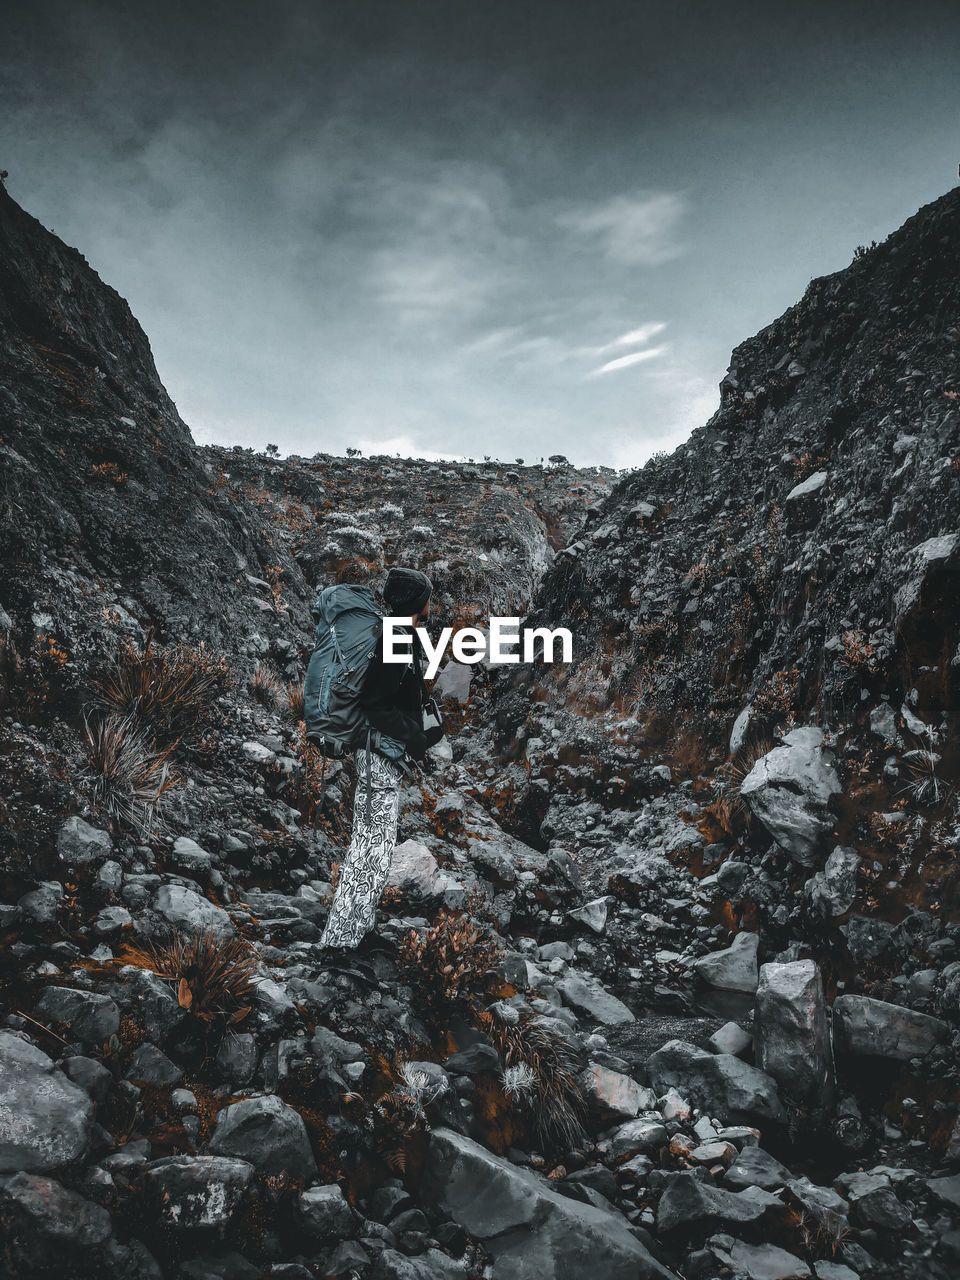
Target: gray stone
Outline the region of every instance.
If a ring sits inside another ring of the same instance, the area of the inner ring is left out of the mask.
[[[668,1233],[683,1229],[687,1236],[695,1234],[703,1237],[711,1231],[732,1225],[740,1225],[757,1222],[771,1209],[782,1210],[782,1204],[777,1197],[758,1188],[751,1188],[738,1192],[733,1192],[706,1182],[692,1172],[682,1172],[673,1177],[662,1194],[657,1211],[657,1228],[660,1233]]]
[[[897,731],[895,714],[892,705],[882,702],[870,710],[869,723],[871,732],[882,738],[887,745],[893,745],[897,738]]]
[[[881,957],[889,946],[895,926],[888,922],[859,915],[852,915],[841,929],[844,934],[852,958],[859,967]]]
[[[95,1270],[99,1248],[107,1242],[112,1232],[110,1215],[105,1209],[50,1178],[27,1172],[19,1172],[0,1180],[0,1217],[4,1230],[4,1260],[9,1266],[8,1275],[44,1275],[87,1274],[89,1270]]]
[[[646,1066],[651,1085],[658,1094],[662,1094],[673,1085],[694,1103],[725,1120],[742,1116],[780,1121],[783,1117],[783,1109],[774,1080],[764,1072],[729,1054],[712,1054],[684,1041],[673,1039],[649,1057]]]
[[[150,1031],[151,1037],[162,1044],[182,1025],[188,1015],[179,1005],[171,984],[150,971],[126,965],[120,972],[121,981],[112,988],[113,997],[121,1008],[137,1022]]]
[[[225,911],[196,892],[180,885],[166,885],[159,889],[154,898],[154,909],[178,929],[194,932],[206,932],[212,930],[214,938],[221,939],[233,936],[235,929],[232,921]]]
[[[367,1280],[464,1280],[466,1274],[462,1265],[437,1249],[430,1248],[418,1256],[407,1256],[391,1248],[383,1248],[376,1256]]]
[[[834,917],[845,914],[853,904],[856,891],[856,875],[861,859],[855,849],[838,845],[834,847],[823,868],[806,882],[805,888],[813,906],[823,917]]]
[[[724,1053],[738,1056],[744,1053],[751,1045],[753,1038],[751,1034],[734,1021],[726,1023],[709,1037],[708,1044],[717,1053]]]
[[[702,957],[696,961],[694,968],[700,979],[709,986],[719,989],[743,992],[751,994],[757,990],[758,976],[757,954],[760,937],[754,933],[744,932],[736,935],[730,947]]]
[[[219,1113],[209,1148],[212,1154],[234,1156],[247,1160],[265,1173],[287,1172],[295,1177],[315,1178],[316,1165],[303,1119],[298,1112],[274,1095],[261,1095],[230,1104]]]
[[[828,1107],[833,1099],[835,1084],[830,1034],[820,970],[811,959],[764,964],[761,969],[755,1016],[755,1054],[757,1065],[776,1080],[785,1095],[818,1108]]]
[[[558,988],[566,1003],[577,1011],[604,1025],[619,1025],[635,1021],[635,1016],[629,1008],[591,976],[571,971],[558,983]]]
[[[240,1087],[247,1085],[252,1080],[258,1061],[258,1053],[256,1039],[252,1033],[233,1033],[227,1035],[222,1042],[216,1056],[216,1065],[227,1080],[234,1085]]]
[[[357,1216],[345,1198],[339,1184],[308,1187],[299,1197],[296,1210],[296,1218],[303,1230],[313,1237],[334,1240],[343,1240],[357,1235],[359,1224]]]
[[[12,1033],[0,1031],[0,1173],[15,1171],[43,1172],[80,1159],[89,1149],[93,1135],[93,1106],[86,1092],[61,1072],[46,1054]]]
[[[611,1158],[615,1160],[623,1159],[637,1155],[651,1155],[669,1143],[668,1131],[659,1118],[649,1117],[639,1117],[618,1127],[608,1140]]]
[[[51,925],[55,923],[60,900],[63,896],[63,885],[55,881],[44,881],[35,889],[22,896],[17,902],[23,917],[42,925]]]
[[[922,1057],[935,1046],[949,1040],[950,1026],[940,1019],[893,1004],[859,995],[845,995],[837,998],[833,1006],[834,1041],[837,1051],[867,1056],[876,1056],[905,1061],[915,1057]]]
[[[787,1184],[793,1176],[789,1169],[757,1145],[756,1147],[744,1147],[732,1165],[728,1168],[723,1177],[723,1185],[732,1190],[740,1190],[753,1186],[769,1191]]]
[[[899,1200],[891,1187],[880,1187],[861,1197],[854,1208],[854,1216],[859,1226],[890,1232],[901,1232],[909,1226],[912,1220],[912,1215],[909,1208]]]
[[[57,852],[61,860],[70,866],[81,865],[100,860],[107,860],[112,854],[112,840],[107,832],[92,826],[77,815],[67,819],[60,827],[57,837]]]
[[[630,1077],[591,1061],[586,1070],[580,1074],[585,1095],[599,1110],[615,1119],[628,1120],[637,1116],[641,1110],[652,1110],[656,1100],[653,1091],[640,1085]]]
[[[171,852],[172,862],[183,871],[201,874],[209,873],[213,863],[213,856],[201,847],[198,843],[189,837],[181,836],[175,840]]]
[[[460,881],[439,866],[435,857],[425,845],[413,840],[408,840],[400,843],[395,847],[386,884],[387,889],[394,889],[405,897],[414,901],[442,898],[448,906],[460,906],[466,897],[466,891]]]
[[[812,1275],[808,1265],[799,1258],[778,1246],[766,1243],[757,1245],[750,1244],[737,1240],[729,1250],[714,1247],[712,1251],[717,1259],[733,1269],[736,1275],[745,1277],[749,1280],[804,1280]]]
[[[166,1086],[171,1087],[177,1085],[183,1077],[183,1070],[175,1064],[154,1044],[147,1042],[138,1047],[132,1055],[127,1073],[127,1079],[155,1086]]]
[[[133,917],[127,909],[121,906],[107,906],[100,911],[94,919],[93,928],[95,933],[100,937],[108,937],[129,927],[133,924]]]
[[[73,1082],[82,1088],[96,1105],[100,1105],[106,1100],[113,1083],[113,1075],[100,1061],[84,1056],[73,1056],[64,1060],[61,1065],[63,1071]]]
[[[603,933],[606,926],[608,910],[608,899],[604,897],[589,902],[578,908],[569,912],[570,917],[585,925],[598,935]]]
[[[177,1155],[153,1162],[146,1167],[142,1174],[145,1198],[153,1213],[166,1225],[178,1231],[200,1228],[224,1228],[234,1216],[252,1185],[255,1175],[254,1165],[243,1160],[216,1156]]]
[[[594,1280],[668,1280],[673,1274],[652,1257],[619,1214],[571,1199],[531,1172],[516,1167],[469,1139],[446,1128],[431,1133],[420,1189],[420,1199],[437,1207],[481,1243],[493,1259],[496,1280],[568,1280],[588,1273]]]
[[[834,828],[834,819],[827,807],[831,797],[841,790],[834,765],[833,754],[822,748],[823,734],[816,726],[804,726],[786,734],[782,744],[759,759],[741,785],[740,794],[780,846],[802,865],[813,865]]]
[[[89,1044],[102,1044],[120,1029],[120,1011],[116,1003],[109,997],[101,994],[64,987],[51,986],[44,989],[35,1009],[39,1017],[66,1026],[73,1038]]]
[[[960,1173],[947,1176],[927,1179],[926,1184],[927,1188],[938,1200],[951,1206],[956,1209],[960,1209]]]

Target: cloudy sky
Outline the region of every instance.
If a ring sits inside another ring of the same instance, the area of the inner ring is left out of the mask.
[[[865,0],[284,0],[172,0],[150,5],[114,0],[6,0],[0,60],[0,160],[13,196],[90,261],[128,300],[150,337],[161,376],[198,441],[280,446],[282,452],[344,451],[534,459],[559,451],[578,462],[630,467],[680,442],[712,413],[731,348],[794,303],[811,278],[846,266],[858,244],[881,238],[957,181],[960,11],[954,3]]]

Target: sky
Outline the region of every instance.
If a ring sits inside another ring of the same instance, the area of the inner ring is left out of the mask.
[[[197,441],[318,452],[539,460],[559,451],[580,465],[639,466],[654,452],[674,448],[713,413],[732,348],[795,303],[812,278],[846,267],[858,245],[881,239],[957,182],[960,5],[873,0],[668,0],[189,0],[150,5],[109,0],[5,0],[0,62],[0,159],[9,192],[124,295],[149,336],[161,377]]]

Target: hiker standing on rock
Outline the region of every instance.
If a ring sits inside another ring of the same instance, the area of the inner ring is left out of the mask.
[[[329,587],[320,593],[313,612],[318,622],[316,643],[305,683],[305,716],[308,737],[331,757],[355,751],[356,781],[351,842],[340,869],[337,886],[320,941],[322,948],[354,950],[373,927],[396,843],[401,785],[412,774],[406,760],[422,760],[428,748],[440,740],[444,732],[431,704],[425,721],[425,691],[415,628],[428,616],[432,584],[424,574],[412,568],[391,567],[382,592],[384,612],[366,587],[344,585]],[[406,662],[383,662],[383,613],[393,617],[411,617],[410,627],[395,628],[395,635],[411,634],[410,656]]]

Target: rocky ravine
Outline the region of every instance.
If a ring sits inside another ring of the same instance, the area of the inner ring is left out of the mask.
[[[195,446],[158,380],[146,339],[124,304],[87,265],[0,192],[0,339],[5,571],[2,586],[3,833],[0,872],[0,1248],[12,1274],[102,1276],[614,1277],[950,1277],[960,1256],[956,925],[956,593],[951,591],[958,441],[949,362],[957,337],[956,198],[947,196],[737,351],[719,414],[682,449],[611,486],[607,473],[489,463],[462,466],[356,458],[285,459]],[[435,574],[441,623],[515,611],[574,627],[581,657],[567,680],[538,668],[534,682],[450,667],[439,680],[457,736],[436,750],[419,788],[409,787],[380,928],[384,951],[356,965],[321,967],[314,951],[350,826],[350,769],[334,770],[327,813],[318,813],[319,764],[301,738],[297,701],[314,588],[344,573],[375,581],[398,559]]]

